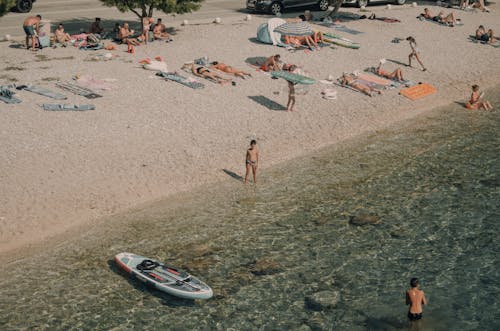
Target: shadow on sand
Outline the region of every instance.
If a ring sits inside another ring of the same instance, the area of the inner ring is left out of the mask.
[[[241,182],[243,181],[243,177],[230,170],[226,169],[222,169],[222,171],[234,179]]]
[[[269,110],[280,111],[286,111],[287,108],[280,104],[262,95],[257,95],[259,96],[248,96],[248,98],[269,109]]]

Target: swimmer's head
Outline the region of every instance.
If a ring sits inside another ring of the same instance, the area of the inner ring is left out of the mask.
[[[410,280],[410,284],[412,288],[414,288],[418,286],[419,285],[419,281],[418,278],[413,278]]]

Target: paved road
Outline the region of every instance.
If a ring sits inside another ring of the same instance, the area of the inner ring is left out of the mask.
[[[101,2],[97,0],[38,0],[33,4],[33,9],[30,14],[34,15],[39,14],[45,19],[49,20],[53,23],[59,22],[63,22],[67,31],[72,32],[77,32],[80,26],[86,28],[95,17],[101,17],[103,21],[107,21],[107,25],[111,26],[117,21],[137,21],[137,16],[131,12],[121,13],[117,9],[103,6]],[[244,15],[245,0],[205,0],[201,9],[197,12],[189,14],[166,17],[166,15],[158,11],[153,15],[162,17],[165,23],[170,24],[178,23],[185,19],[192,21],[212,20],[216,17],[226,18],[232,16],[240,16]],[[0,18],[0,36],[7,34],[14,36],[20,36],[24,35],[22,29],[22,22],[28,14],[10,13],[5,16]]]

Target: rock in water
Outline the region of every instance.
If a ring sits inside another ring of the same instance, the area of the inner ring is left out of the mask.
[[[349,223],[353,225],[361,226],[368,225],[376,225],[381,223],[381,221],[380,217],[376,216],[361,214],[363,215],[351,216],[350,215]]]
[[[305,298],[306,307],[312,310],[316,310],[317,311],[330,309],[335,308],[340,299],[340,293],[337,291],[331,291],[325,290],[327,291],[323,291],[317,292]]]
[[[253,274],[258,276],[263,275],[269,275],[273,274],[278,273],[281,271],[281,265],[277,262],[269,258],[263,258],[253,262],[250,267],[250,270]]]

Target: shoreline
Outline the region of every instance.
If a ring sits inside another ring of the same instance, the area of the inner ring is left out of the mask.
[[[238,89],[209,85],[197,95],[178,86],[149,78],[154,73],[135,68],[137,60],[156,52],[167,52],[169,68],[177,69],[183,61],[204,51],[193,54],[189,41],[198,35],[211,59],[215,59],[219,45],[212,37],[223,31],[245,43],[262,19],[258,19],[232,30],[243,30],[240,36],[228,30],[232,26],[186,27],[172,46],[186,49],[160,49],[159,44],[136,49],[138,54],[128,58],[119,50],[119,59],[111,63],[112,70],[96,62],[93,74],[116,75],[116,69],[127,68],[123,80],[137,80],[138,90],[152,105],[144,108],[144,100],[131,100],[130,109],[125,109],[117,102],[128,97],[130,90],[123,85],[104,93],[103,101],[95,99],[100,113],[86,117],[75,114],[51,114],[34,109],[33,105],[45,99],[24,92],[19,116],[9,108],[1,130],[6,143],[3,149],[2,184],[6,188],[0,200],[7,206],[0,219],[0,261],[17,252],[35,251],[49,242],[64,242],[64,238],[99,225],[106,220],[200,188],[204,185],[216,185],[228,179],[222,168],[241,174],[244,149],[250,138],[257,138],[263,149],[263,170],[344,142],[426,114],[433,110],[465,98],[471,81],[478,82],[483,90],[497,86],[500,68],[494,60],[497,50],[492,48],[473,49],[482,46],[459,43],[465,52],[488,53],[493,59],[478,64],[478,71],[467,68],[467,59],[456,59],[458,63],[449,64],[446,59],[435,59],[444,68],[432,66],[429,76],[413,68],[408,74],[438,87],[438,93],[416,102],[407,101],[394,90],[385,91],[391,98],[385,96],[369,98],[337,87],[340,98],[335,103],[319,99],[319,90],[325,87],[318,84],[306,95],[297,97],[298,110],[294,115],[269,111],[247,99],[248,94],[261,94],[283,104],[285,96],[282,84],[270,83],[268,79],[256,72],[251,80],[238,81]],[[323,50],[317,54],[290,54],[270,46],[252,44],[246,49],[229,48],[223,60],[243,68],[242,59],[246,56],[278,52],[303,66],[316,79],[324,78],[324,66],[328,66],[332,72],[350,71],[373,62],[383,50],[371,45],[354,53],[344,49]],[[62,60],[40,61],[21,50],[8,49],[2,57],[18,56],[28,61],[25,65],[31,67],[11,75],[22,80],[32,72],[36,82],[47,85],[47,73],[41,67],[49,66],[62,79],[70,78]],[[84,60],[90,53],[69,49],[49,50],[43,53],[55,57],[74,56],[75,71],[86,70],[89,63]],[[178,106],[165,116],[163,101],[151,99],[166,90],[174,92],[165,98],[167,103]],[[442,27],[423,24],[415,19],[410,28],[437,29]],[[377,33],[376,37],[385,44],[394,31]],[[396,58],[403,59],[408,50],[406,45],[397,47]],[[433,44],[424,44],[423,48],[429,52],[427,63],[431,63]],[[68,102],[83,103],[83,99],[71,96]],[[345,62],[341,65],[326,57],[335,57]],[[459,71],[456,77],[445,71],[450,69]],[[362,22],[354,22],[352,26],[361,30]],[[468,15],[471,21],[481,21],[479,17]],[[359,38],[370,40],[369,31]],[[404,12],[376,11],[393,15]],[[464,27],[454,33],[463,37]],[[9,176],[13,169],[16,175],[12,181]],[[445,41],[450,30],[443,30]],[[472,29],[475,23],[468,23],[467,29]],[[270,94],[270,89],[278,90],[278,94]],[[367,57],[370,50],[378,53]],[[361,59],[348,59],[354,54]],[[486,19],[494,20],[494,13]],[[395,26],[381,26],[390,30]]]

